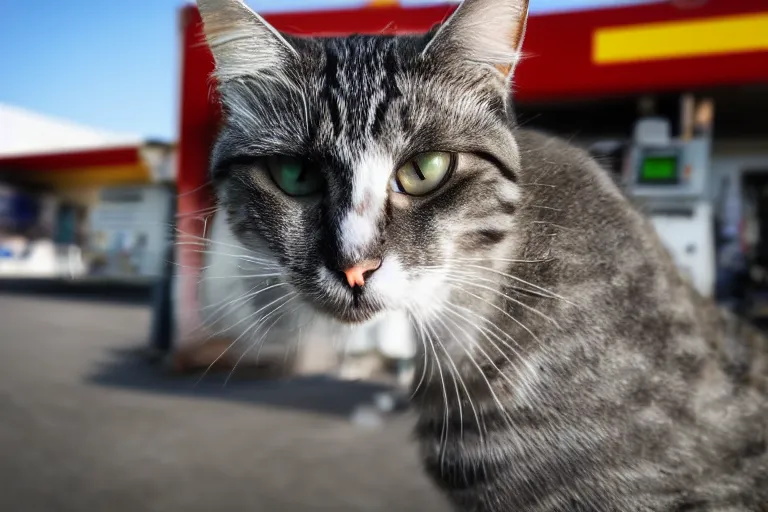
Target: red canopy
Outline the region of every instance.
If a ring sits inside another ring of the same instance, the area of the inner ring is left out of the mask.
[[[518,68],[515,79],[516,101],[523,103],[694,89],[706,87],[768,82],[768,11],[764,0],[715,0],[690,2],[676,1],[531,16],[524,45],[525,58]],[[199,13],[193,5],[182,11],[183,45],[180,144],[180,187],[191,190],[200,186],[208,151],[217,121],[217,107],[211,101],[211,83],[208,77],[214,64],[202,36]],[[267,16],[268,21],[279,30],[295,34],[333,35],[356,33],[388,33],[423,32],[448,17],[456,4],[421,8],[389,7],[274,14]]]
[[[100,149],[95,149],[48,153],[39,153],[27,155],[0,157],[0,169],[13,171],[42,172],[94,167],[137,165],[141,162],[140,146],[125,146]]]

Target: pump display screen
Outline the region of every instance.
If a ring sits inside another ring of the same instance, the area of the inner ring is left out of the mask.
[[[643,159],[641,163],[639,175],[639,182],[645,184],[674,185],[679,183],[680,179],[679,173],[678,158],[676,155],[660,155],[658,156],[648,156]]]

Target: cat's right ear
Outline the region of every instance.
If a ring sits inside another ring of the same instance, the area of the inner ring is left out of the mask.
[[[222,82],[236,78],[258,76],[262,74],[278,74],[293,62],[299,54],[279,32],[240,0],[198,0],[197,5],[203,20],[204,32],[216,64],[215,76]]]
[[[521,48],[524,37],[528,14],[528,0],[464,0],[450,18],[440,26],[430,39],[422,53],[423,57],[431,56],[446,61],[458,61],[464,64],[485,66],[496,70],[505,81],[510,79],[516,65],[521,57]]]

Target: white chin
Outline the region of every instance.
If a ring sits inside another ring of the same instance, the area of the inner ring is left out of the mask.
[[[386,357],[392,359],[408,359],[415,356],[418,342],[415,331],[408,318],[406,313],[398,311],[385,311],[377,315],[368,321],[357,325],[351,330],[346,331],[344,347],[348,353],[360,353],[375,350],[379,351]]]

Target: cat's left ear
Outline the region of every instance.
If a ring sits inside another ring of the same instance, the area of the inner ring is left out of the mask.
[[[198,0],[197,4],[203,21],[205,35],[216,63],[216,76],[221,81],[247,76],[256,77],[262,74],[279,74],[292,65],[299,55],[286,39],[271,25],[247,6],[243,0]]]
[[[524,37],[528,15],[528,0],[465,0],[448,20],[440,28],[424,49],[423,56],[450,59],[457,58],[469,63],[493,67],[504,80],[509,80],[521,55],[521,49]]]

